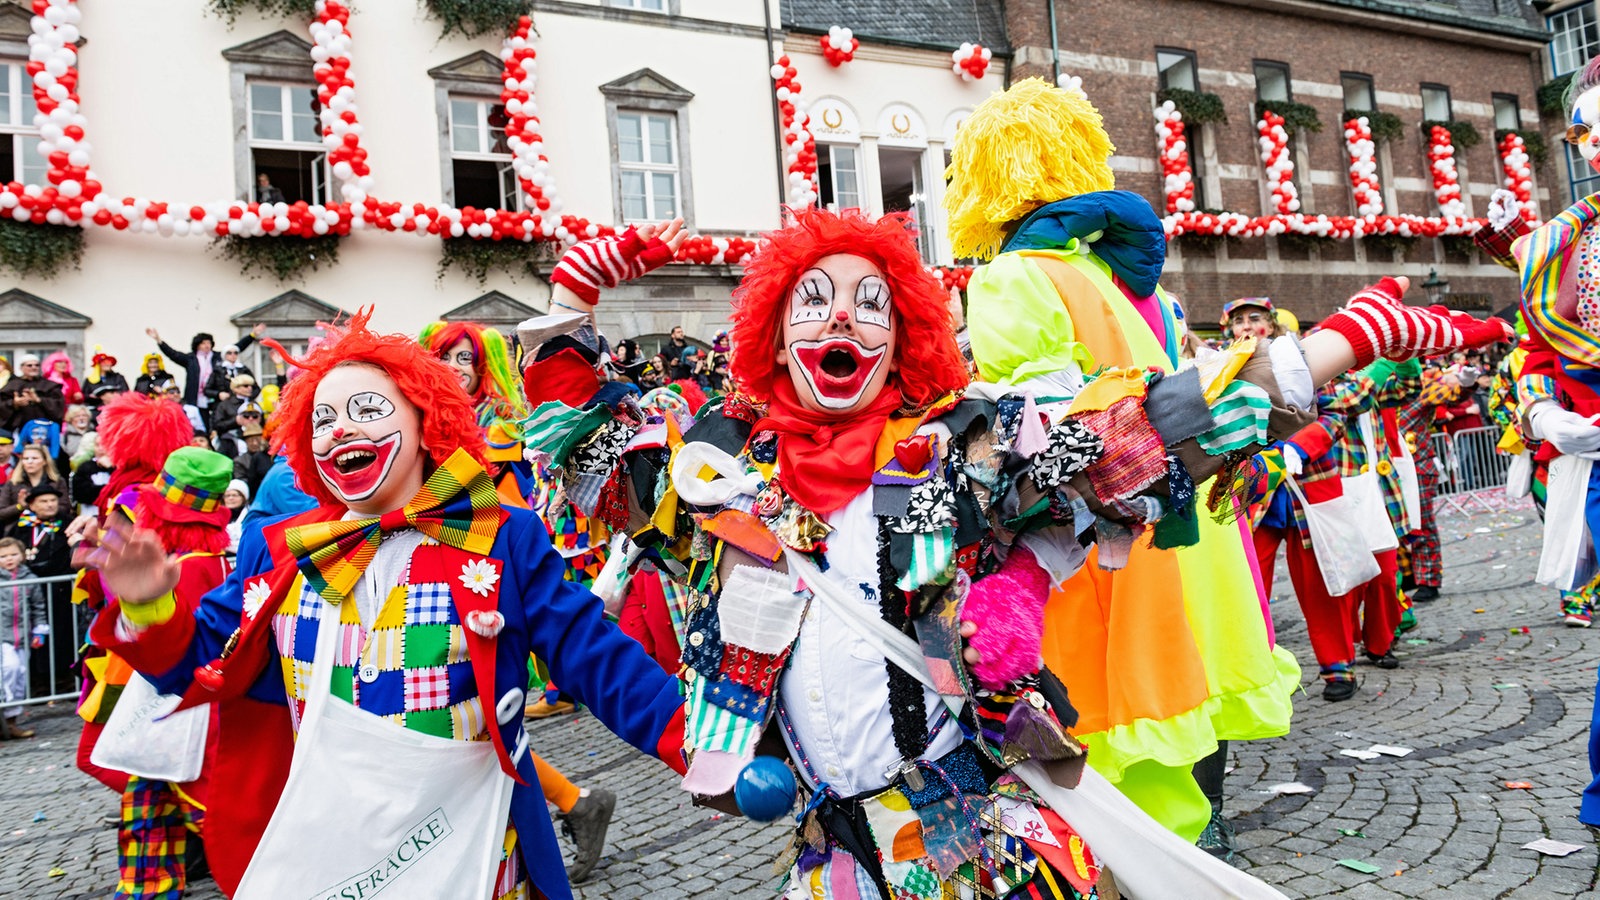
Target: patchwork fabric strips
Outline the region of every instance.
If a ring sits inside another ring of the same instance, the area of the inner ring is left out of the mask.
[[[1270,399],[1265,390],[1248,382],[1236,380],[1228,384],[1212,408],[1215,425],[1197,436],[1197,442],[1209,455],[1222,455],[1251,445],[1268,443],[1268,422],[1272,407]]]

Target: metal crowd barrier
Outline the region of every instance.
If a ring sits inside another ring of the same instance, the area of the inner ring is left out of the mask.
[[[88,623],[87,612],[81,607],[70,603],[73,575],[65,575],[0,582],[0,606],[20,605],[20,636],[23,646],[19,652],[28,662],[28,676],[23,699],[6,702],[0,699],[0,708],[41,704],[59,700],[77,700],[82,685],[73,665],[84,642]],[[34,622],[26,603],[11,590],[37,584],[44,592],[49,632],[42,648],[33,648],[31,642]],[[12,642],[19,634],[15,632],[0,637]],[[0,698],[5,696],[0,686]]]
[[[1463,514],[1471,512],[1471,507],[1478,506],[1484,511],[1497,511],[1500,507],[1490,501],[1483,492],[1500,489],[1505,486],[1512,457],[1496,449],[1504,430],[1495,425],[1461,430],[1452,434],[1437,433],[1430,436],[1435,458],[1440,468],[1441,478],[1436,497],[1439,504],[1446,505]]]

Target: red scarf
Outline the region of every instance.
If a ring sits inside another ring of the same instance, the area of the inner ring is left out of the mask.
[[[887,384],[872,405],[850,413],[818,412],[802,406],[790,379],[781,375],[775,379],[767,416],[754,425],[753,435],[767,429],[778,433],[779,483],[801,506],[822,517],[846,505],[868,487],[874,471],[876,445],[889,417],[905,403],[898,388]]]

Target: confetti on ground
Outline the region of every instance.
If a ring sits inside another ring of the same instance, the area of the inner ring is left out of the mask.
[[[1534,850],[1545,856],[1564,857],[1583,849],[1582,845],[1573,844],[1557,841],[1547,838],[1542,838],[1524,845],[1523,849]]]
[[[1425,645],[1430,643],[1429,639],[1419,638],[1409,638],[1405,640],[1406,644],[1415,646],[1418,645]]]
[[[1398,746],[1382,745],[1373,745],[1368,748],[1369,752],[1398,757],[1404,757],[1414,752],[1412,748]]]
[[[1506,788],[1516,790],[1528,790],[1534,787],[1532,783],[1524,781],[1506,781],[1504,784]]]
[[[1530,633],[1530,629],[1524,625],[1520,627],[1513,627],[1508,630],[1510,634],[1526,634]]]
[[[1367,836],[1364,833],[1358,830],[1350,829],[1339,829],[1339,833],[1348,837],[1364,838]]]
[[[1344,756],[1354,758],[1360,760],[1370,760],[1379,758],[1381,754],[1369,750],[1351,749],[1340,749],[1340,754]]]
[[[1508,682],[1506,683],[1498,683],[1493,685],[1493,688],[1498,691],[1502,691],[1520,687],[1520,684],[1513,682]]]
[[[1338,861],[1338,865],[1366,874],[1375,874],[1379,871],[1378,867],[1363,861],[1352,859],[1344,859]]]
[[[1299,782],[1291,782],[1272,785],[1267,792],[1274,794],[1306,794],[1315,793],[1315,789],[1309,786]]]
[[[1486,612],[1486,608],[1477,608],[1473,610],[1475,614],[1481,614]]]
[[[32,821],[38,823],[46,820],[46,814],[42,811],[35,813]]]
[[[66,874],[66,870],[59,867],[51,868],[47,873],[48,877],[55,878],[64,876]]]

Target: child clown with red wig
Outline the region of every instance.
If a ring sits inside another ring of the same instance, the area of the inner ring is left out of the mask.
[[[246,529],[235,569],[220,587],[191,598],[154,534],[114,523],[92,558],[111,599],[95,624],[95,635],[168,693],[182,694],[186,705],[244,697],[285,708],[295,739],[285,782],[256,801],[273,806],[234,897],[366,896],[385,888],[396,896],[566,898],[571,893],[521,724],[529,653],[550,660],[556,678],[623,739],[681,769],[682,701],[674,681],[603,617],[591,594],[562,579],[563,564],[535,515],[503,506],[484,467],[485,444],[471,403],[449,366],[408,338],[369,329],[369,312],[358,315],[294,365],[302,371],[282,393],[275,440],[319,508]]]
[[[554,374],[564,354],[571,379],[545,380],[524,439],[573,494],[626,492],[634,505],[634,537],[661,568],[678,573],[694,593],[684,626],[682,681],[687,699],[685,787],[708,804],[775,819],[794,798],[796,773],[810,794],[784,861],[793,897],[1010,896],[1070,896],[1092,892],[1105,863],[1136,896],[1265,897],[1277,892],[1215,860],[1161,827],[1084,766],[1065,687],[1039,663],[1043,605],[1053,581],[1081,567],[1088,546],[1192,506],[1194,487],[1223,465],[1198,447],[1197,433],[1167,441],[1151,426],[1151,418],[1212,413],[1200,379],[1171,379],[1146,388],[1142,369],[1108,370],[1072,395],[1047,403],[1012,387],[968,384],[944,290],[925,270],[903,220],[807,210],[764,241],[734,295],[732,375],[738,391],[703,411],[683,433],[624,399],[595,404],[597,379],[551,323],[520,327],[532,373]],[[605,288],[648,271],[654,245],[627,235],[578,244],[557,265],[552,303],[586,321]],[[1213,378],[1281,398],[1274,366],[1262,348]],[[1310,415],[1276,408],[1233,437],[1256,447]],[[1311,370],[1348,367],[1349,345],[1321,347]],[[1192,460],[1183,478],[1169,477],[1168,458]]]

